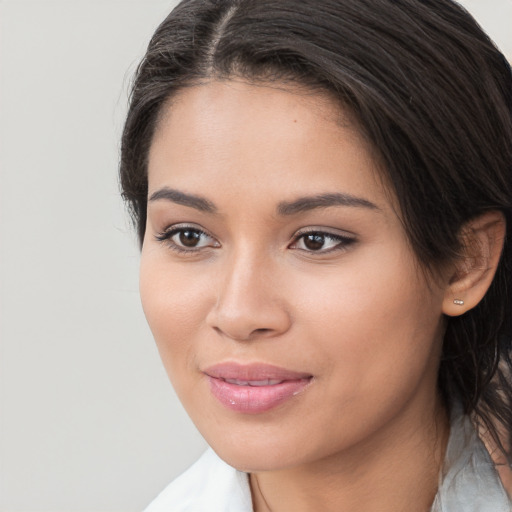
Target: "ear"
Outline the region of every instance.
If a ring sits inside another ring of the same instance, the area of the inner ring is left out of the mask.
[[[453,264],[448,286],[445,291],[443,303],[443,313],[449,316],[458,316],[475,307],[482,299],[490,286],[495,274],[500,258],[503,247],[506,231],[506,223],[503,213],[498,211],[489,211],[470,221],[462,228],[461,235],[464,247],[462,256]]]

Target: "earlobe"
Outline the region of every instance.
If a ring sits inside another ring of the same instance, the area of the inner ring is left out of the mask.
[[[482,300],[490,286],[494,277],[502,252],[506,230],[506,223],[503,213],[498,211],[489,211],[470,221],[464,227],[461,234],[464,246],[462,255],[454,264],[453,271],[446,289],[443,304],[443,313],[449,316],[459,316],[473,308]]]

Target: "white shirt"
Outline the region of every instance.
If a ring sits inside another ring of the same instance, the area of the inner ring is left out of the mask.
[[[508,498],[487,451],[477,435],[470,420],[459,413],[452,420],[450,436],[438,491],[430,512],[512,512],[512,503]],[[220,459],[213,450],[208,449],[197,462],[168,486],[150,505],[144,512],[253,512],[248,475],[233,468]]]

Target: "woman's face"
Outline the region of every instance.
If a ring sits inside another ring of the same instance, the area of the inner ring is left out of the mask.
[[[231,465],[249,471],[288,468],[398,440],[431,420],[436,401],[436,380],[443,326],[441,311],[444,286],[426,280],[411,251],[390,194],[383,187],[369,149],[348,116],[326,97],[303,91],[230,81],[214,82],[182,90],[160,122],[150,149],[148,219],[141,260],[141,291],[143,307],[171,381],[187,411],[209,444]]]

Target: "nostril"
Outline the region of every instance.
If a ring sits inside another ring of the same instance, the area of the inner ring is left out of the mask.
[[[269,328],[258,328],[253,330],[252,330],[249,335],[245,338],[247,342],[248,341],[255,340],[270,337],[277,332],[273,329]]]
[[[223,335],[227,335],[228,337],[242,341],[249,341],[270,336],[276,331],[270,328],[258,328],[246,333],[240,332],[232,332],[227,329],[223,330],[223,329],[217,326],[212,326],[215,331],[219,334]]]
[[[259,329],[255,329],[252,333],[253,335],[258,334],[264,334],[268,333],[272,331],[272,329],[266,328],[257,328]]]

